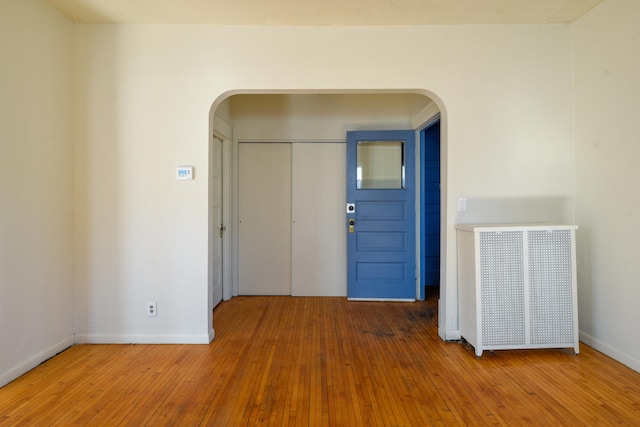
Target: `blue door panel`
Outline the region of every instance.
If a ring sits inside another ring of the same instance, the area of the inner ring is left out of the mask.
[[[402,201],[361,201],[358,205],[356,211],[356,220],[406,220],[406,212],[405,203]]]
[[[430,269],[425,271],[425,286],[436,286],[439,284],[440,278],[439,257],[434,259],[436,262],[436,266]]]
[[[376,282],[383,282],[393,280],[404,281],[406,277],[406,263],[376,262],[363,262],[361,263],[357,263],[356,276],[358,280],[370,280]]]
[[[440,175],[439,177],[440,172],[439,161],[424,161],[424,170],[423,174],[424,182],[428,184],[439,184],[440,180]]]
[[[424,286],[438,285],[440,276],[440,215],[441,210],[440,203],[440,123],[438,122],[422,131],[420,135],[421,139],[421,221],[421,240],[420,244],[421,250],[421,298],[424,297]]]
[[[440,214],[439,210],[433,209],[432,211],[428,211],[424,213],[424,218],[426,223],[425,230],[435,231],[439,231]]]
[[[439,256],[440,251],[439,250],[439,236],[435,234],[427,234],[425,237],[425,248],[424,255],[430,257]]]
[[[384,281],[370,281],[367,285],[367,294],[378,295],[401,295],[394,298],[388,297],[383,298],[384,300],[405,299],[411,299],[414,297],[403,296],[404,294],[402,287],[397,284],[399,280],[388,280]],[[349,296],[348,299],[376,299],[376,297],[367,297]]]
[[[426,270],[431,270],[439,268],[439,261],[438,257],[430,256],[426,256],[424,266],[428,269]]]
[[[416,299],[415,278],[415,131],[359,131],[347,133],[347,203],[355,204],[355,211],[347,213],[346,229],[347,235],[347,271],[348,281],[347,294],[350,299]],[[375,142],[396,141],[404,141],[404,188],[390,189],[357,189],[357,141]],[[353,220],[353,232],[349,232],[349,223]]]
[[[426,206],[429,207],[431,211],[440,211],[440,189],[430,189],[426,188],[424,191],[423,201]]]
[[[394,251],[406,251],[406,237],[405,232],[391,232],[387,231],[369,232],[361,231],[356,234],[356,246],[358,251],[377,251],[381,250]]]

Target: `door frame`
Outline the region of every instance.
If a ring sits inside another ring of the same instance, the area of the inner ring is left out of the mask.
[[[423,284],[425,277],[423,265],[424,261],[423,253],[425,249],[424,235],[422,231],[424,222],[422,214],[422,203],[424,196],[424,189],[422,185],[423,163],[424,157],[422,139],[421,135],[423,131],[441,121],[441,114],[437,113],[428,120],[419,126],[416,130],[416,213],[417,246],[416,253],[417,291],[417,299],[421,300],[425,300],[425,288]],[[440,270],[440,285],[444,284],[442,272],[446,264],[442,262],[443,238],[446,229],[444,221],[445,217],[442,214],[443,202],[446,196],[443,192],[442,184],[443,178],[443,160],[440,156],[440,181],[441,185],[440,196],[440,209],[441,217],[439,234],[441,243]],[[442,153],[442,141],[440,149]]]
[[[210,138],[216,137],[222,141],[222,218],[223,226],[227,229],[223,230],[222,251],[223,258],[222,263],[222,278],[223,302],[232,298],[232,289],[231,285],[232,269],[232,242],[234,237],[230,230],[232,223],[233,214],[232,209],[232,185],[233,181],[232,172],[233,168],[232,161],[232,127],[220,119],[216,117],[213,120],[213,129]]]
[[[419,130],[430,124],[437,115],[441,121],[441,222],[440,297],[438,303],[438,333],[442,340],[456,340],[460,338],[458,326],[458,313],[456,247],[456,236],[453,227],[454,218],[449,219],[449,211],[448,202],[450,198],[454,200],[454,196],[449,197],[448,168],[448,115],[444,100],[434,92],[427,89],[391,89],[377,88],[360,90],[346,89],[299,89],[293,90],[266,88],[263,90],[251,90],[233,89],[222,93],[213,101],[210,111],[210,122],[212,126],[216,120],[215,113],[218,106],[226,99],[235,95],[281,94],[286,95],[342,94],[363,93],[375,94],[384,93],[415,93],[429,98],[434,102],[412,116],[411,127]],[[230,192],[225,194],[227,205],[230,209],[229,221],[231,225],[231,236],[229,253],[231,265],[229,283],[233,296],[237,295],[234,280],[234,274],[237,270],[237,198],[237,150],[238,138],[234,132],[231,139],[230,158],[225,158],[225,166],[231,179],[226,181],[231,187]],[[345,142],[342,140],[331,140],[331,142]],[[418,223],[417,233],[421,232]],[[230,126],[228,135],[232,135]],[[418,152],[416,162],[420,157]],[[415,216],[419,218],[420,212]],[[417,179],[420,175],[418,170]]]
[[[210,290],[209,299],[209,304],[214,308],[221,302],[223,295],[223,264],[224,260],[223,245],[223,227],[224,223],[223,214],[224,205],[223,200],[223,181],[224,161],[223,156],[224,140],[214,132],[209,145],[209,178],[208,182],[209,188],[209,208],[208,219],[209,223],[208,242],[209,249],[208,256],[208,279]],[[215,169],[219,169],[218,175],[217,192],[219,199],[219,207],[216,207],[212,197],[216,183],[213,178]],[[214,158],[213,153],[215,149],[219,150],[217,157],[217,163],[214,163]],[[216,253],[220,255],[219,264],[214,263]],[[216,229],[216,223],[220,228]],[[218,215],[213,215],[215,211]],[[216,271],[216,265],[219,267]]]
[[[232,217],[231,208],[232,181],[231,174],[232,165],[231,160],[232,138],[232,127],[222,120],[215,116],[211,118],[211,127],[209,133],[208,147],[211,147],[214,137],[222,141],[222,157],[221,161],[222,173],[222,222],[226,229],[223,233],[222,246],[222,297],[223,301],[231,298],[231,276],[232,268],[231,263],[232,259],[231,254],[232,237],[229,231],[229,224]],[[215,332],[213,326],[213,281],[212,272],[208,270],[207,289],[207,317],[209,341],[213,340],[215,336]],[[211,224],[211,212],[208,212],[209,224],[209,235],[213,232],[218,232],[218,224]],[[213,255],[210,248],[207,255],[207,261],[210,265],[210,259]],[[210,175],[213,165],[208,163],[208,175]],[[209,189],[206,194],[210,197]],[[216,110],[212,109],[211,114]]]

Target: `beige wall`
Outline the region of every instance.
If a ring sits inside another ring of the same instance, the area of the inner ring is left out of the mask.
[[[640,177],[637,161],[640,156],[640,129],[638,125],[640,90],[640,3],[635,0],[608,0],[575,23],[574,29],[576,178],[576,219],[581,228],[578,235],[578,265],[580,324],[583,340],[615,358],[640,371],[640,337],[636,325],[640,325],[638,265],[640,234],[640,193],[637,188]]]
[[[494,219],[505,219],[499,202],[522,198],[545,200],[549,198],[572,199],[574,188],[571,80],[571,30],[567,25],[416,27],[333,27],[329,28],[166,26],[104,26],[78,25],[76,35],[75,129],[77,134],[74,179],[76,271],[76,315],[80,341],[184,341],[203,342],[207,340],[207,178],[208,115],[212,103],[234,93],[375,91],[415,91],[432,97],[443,110],[446,205],[446,269],[440,324],[443,337],[457,332],[456,274],[454,225],[456,200],[460,196],[495,199]],[[194,164],[198,178],[191,183],[177,183],[174,178],[175,165]],[[146,318],[143,306],[148,299],[158,300],[158,318]]]
[[[72,223],[71,104],[72,24],[40,0],[0,1],[0,386],[40,363],[73,343],[72,312]]]
[[[72,314],[78,342],[208,342],[207,193],[209,114],[213,103],[235,93],[267,93],[414,92],[432,97],[443,111],[445,223],[445,270],[439,323],[442,336],[455,337],[458,326],[454,222],[481,218],[497,221],[522,219],[532,212],[538,217],[578,223],[582,228],[578,235],[581,325],[582,335],[610,354],[639,369],[640,344],[633,328],[639,322],[634,305],[638,293],[633,273],[638,197],[632,190],[638,136],[635,126],[638,64],[636,55],[638,5],[631,0],[608,0],[576,23],[574,31],[567,25],[399,27],[317,27],[101,26],[72,24],[38,0],[0,2],[1,122],[2,257],[0,315],[0,384],[73,342]],[[195,165],[196,179],[187,183],[174,180],[176,165]],[[158,300],[158,318],[146,318],[144,306],[147,300]],[[455,212],[457,197],[469,198],[469,210],[464,217]],[[232,117],[231,106],[225,106],[224,116]]]
[[[228,122],[234,127],[234,138],[239,141],[267,141],[271,140],[288,141],[329,141],[344,142],[346,138],[346,131],[353,130],[412,129],[412,119],[421,121],[421,112],[429,106],[433,106],[434,114],[438,112],[432,101],[426,96],[409,93],[388,93],[366,94],[345,93],[341,94],[299,94],[279,95],[273,94],[235,95],[227,98],[231,107]]]

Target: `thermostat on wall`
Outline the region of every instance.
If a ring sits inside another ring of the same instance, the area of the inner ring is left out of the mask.
[[[193,180],[193,167],[191,166],[178,166],[176,170],[176,179],[179,180],[187,180],[185,181]]]

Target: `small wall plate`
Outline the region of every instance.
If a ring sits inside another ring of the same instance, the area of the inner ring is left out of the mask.
[[[193,180],[193,167],[191,166],[178,166],[176,169],[176,179],[180,181],[188,181]]]

